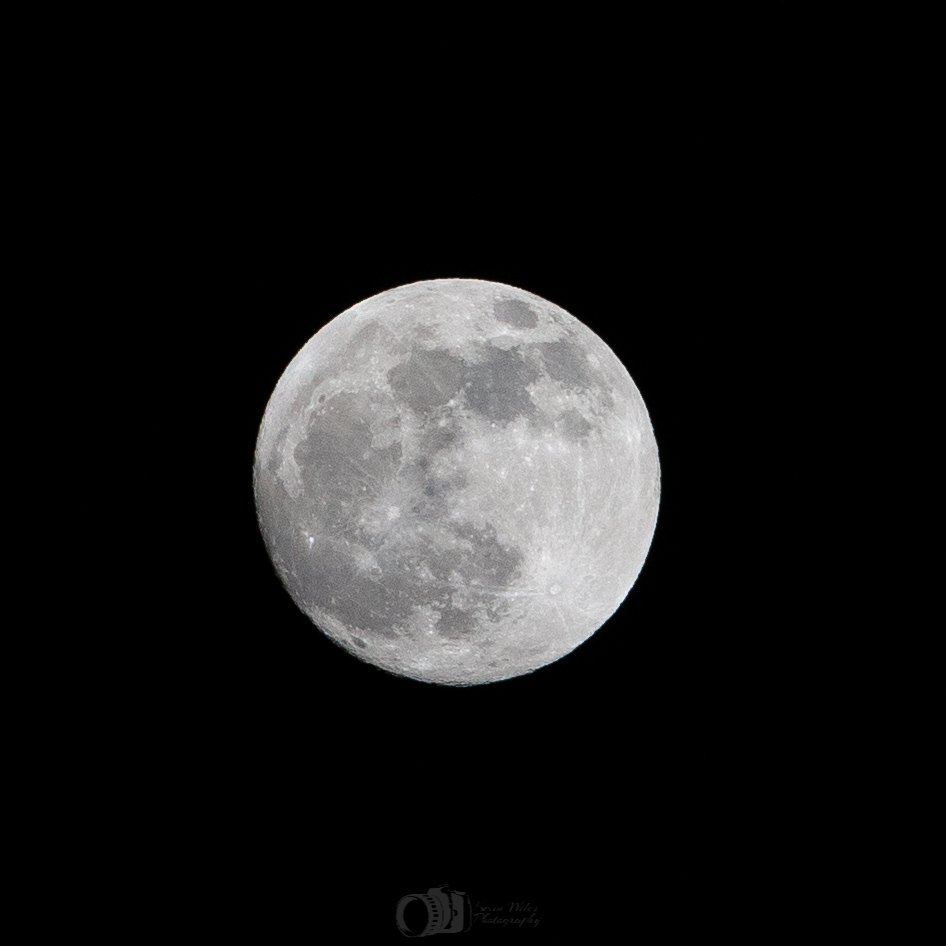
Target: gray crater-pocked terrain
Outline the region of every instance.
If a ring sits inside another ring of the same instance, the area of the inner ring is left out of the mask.
[[[477,684],[521,675],[560,658],[592,634],[621,605],[646,557],[657,515],[660,478],[656,446],[644,403],[623,365],[595,334],[559,307],[517,288],[489,282],[457,279],[415,283],[376,295],[341,314],[310,339],[288,366],[269,401],[258,438],[254,478],[259,525],[275,567],[298,606],[331,638],[359,657],[395,673],[442,684]]]

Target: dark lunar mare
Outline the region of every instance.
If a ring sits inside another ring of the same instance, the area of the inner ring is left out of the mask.
[[[419,379],[416,373],[402,376],[402,395],[417,406],[426,405],[427,425],[422,428],[421,450],[416,457],[403,457],[401,442],[382,449],[371,449],[372,435],[369,418],[379,413],[378,399],[362,393],[342,392],[316,407],[293,454],[304,482],[304,495],[293,507],[297,516],[300,509],[313,520],[312,543],[300,535],[287,553],[300,598],[322,608],[352,628],[393,639],[419,609],[428,608],[440,613],[437,630],[442,636],[457,638],[481,626],[480,618],[495,622],[508,612],[508,600],[501,593],[522,574],[523,553],[500,544],[493,526],[481,528],[448,519],[451,494],[466,484],[464,472],[434,474],[431,460],[440,452],[454,449],[461,439],[459,425],[442,411],[435,411],[450,388],[445,378],[470,376],[460,360],[437,355],[420,360],[434,376]],[[405,513],[382,534],[360,522],[362,517],[383,494],[398,497]],[[455,545],[444,545],[445,529],[457,540]],[[471,368],[496,371],[495,361]],[[363,556],[373,556],[373,564],[364,566]]]
[[[415,345],[406,361],[393,367],[387,374],[392,389],[419,417],[423,418],[462,396],[464,405],[474,412],[492,421],[507,423],[522,415],[530,416],[537,412],[526,386],[540,377],[538,367],[527,364],[519,348],[503,349],[490,344],[479,344],[474,347],[475,360],[467,360],[445,349],[425,349]]]
[[[517,328],[529,329],[537,326],[539,320],[537,315],[530,305],[522,300],[510,297],[499,299],[494,303],[493,310],[495,318],[499,321]]]

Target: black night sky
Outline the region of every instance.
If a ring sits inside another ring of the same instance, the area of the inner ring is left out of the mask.
[[[175,295],[167,324],[179,344],[181,417],[165,431],[181,458],[177,535],[167,553],[181,595],[173,631],[155,639],[170,695],[163,722],[170,744],[184,885],[232,930],[272,939],[297,932],[329,942],[401,942],[393,914],[400,897],[446,883],[484,906],[530,901],[542,923],[519,932],[475,923],[468,938],[592,944],[616,935],[645,942],[693,942],[692,935],[767,934],[763,920],[774,826],[784,823],[785,774],[772,771],[771,748],[783,737],[795,650],[777,583],[779,534],[792,528],[771,472],[784,463],[771,427],[786,406],[777,383],[800,319],[805,187],[792,143],[772,115],[788,108],[781,85],[758,61],[731,75],[663,73],[613,65],[581,86],[547,68],[517,72],[510,95],[468,79],[433,94],[429,77],[357,92],[327,70],[312,80],[312,95],[281,97],[249,80],[193,101],[168,149],[166,187],[180,212],[162,258]],[[408,282],[437,277],[470,277],[514,284],[556,303],[593,328],[621,358],[647,402],[660,451],[663,495],[654,542],[638,582],[615,617],[572,655],[525,678],[468,689],[437,687],[391,676],[352,658],[317,631],[290,600],[269,563],[256,523],[251,480],[256,432],[269,395],[289,359],[326,321],[371,294]]]

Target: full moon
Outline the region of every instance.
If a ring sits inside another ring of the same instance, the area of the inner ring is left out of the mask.
[[[286,368],[266,407],[256,446],[254,485],[259,526],[274,566],[298,607],[332,640],[361,659],[400,676],[438,684],[475,685],[517,677],[560,659],[590,637],[619,608],[642,568],[654,532],[659,500],[659,461],[652,425],[640,394],[620,360],[596,334],[557,305],[509,285],[469,279],[444,279],[409,284],[375,295],[342,313],[311,337]]]

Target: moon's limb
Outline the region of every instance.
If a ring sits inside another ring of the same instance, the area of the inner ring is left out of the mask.
[[[556,660],[588,638],[621,604],[643,565],[654,530],[659,500],[659,467],[656,443],[644,403],[626,369],[601,339],[562,309],[527,292],[497,283],[457,279],[415,283],[379,294],[342,313],[309,340],[287,367],[267,406],[257,442],[254,482],[260,527],[274,565],[297,604],[330,637],[359,657],[398,674],[437,683],[474,684],[515,677]]]

